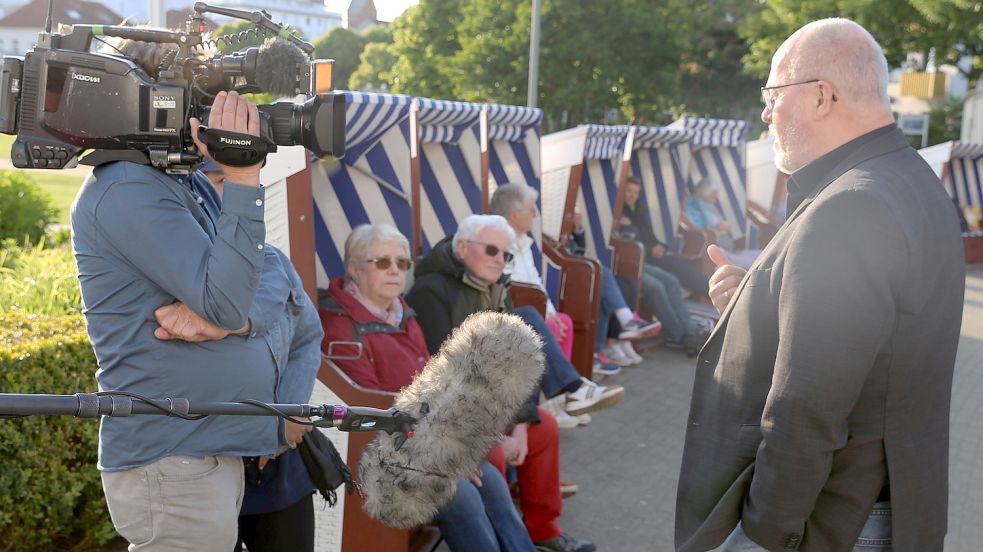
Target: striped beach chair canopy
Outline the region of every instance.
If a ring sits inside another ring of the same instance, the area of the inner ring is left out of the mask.
[[[498,186],[508,183],[524,183],[541,193],[536,205],[542,210],[541,169],[541,133],[542,111],[536,108],[497,104],[486,104],[489,199]],[[548,293],[556,304],[559,299],[559,273],[555,266],[550,270],[550,263],[544,261],[541,248],[542,240],[542,220],[540,216],[533,231],[534,243],[533,256],[546,285]]]
[[[690,160],[689,179],[690,187],[707,175],[723,186],[718,201],[718,207],[730,224],[732,234],[735,239],[744,236],[747,226],[746,208],[745,147],[747,133],[750,125],[747,121],[688,117],[684,117],[671,124],[670,127],[691,132],[692,156]]]
[[[774,152],[773,147],[775,139],[772,135],[762,139],[747,142],[745,161],[746,201],[754,203],[766,211],[769,211],[776,206],[772,205],[775,196],[779,173],[774,161]],[[748,228],[747,240],[748,248],[758,248],[758,227],[752,223]]]
[[[641,189],[640,204],[648,208],[656,236],[664,243],[670,251],[677,251],[681,244],[676,232],[682,210],[682,204],[687,184],[692,132],[684,129],[669,127],[636,127],[632,145],[630,165],[630,173],[640,181]]]
[[[314,204],[314,221],[317,276],[317,287],[326,288],[330,278],[344,274],[343,256],[345,239],[356,225],[386,223],[396,226],[406,237],[411,237],[410,117],[412,98],[408,96],[357,92],[346,92],[346,153],[340,160],[313,160],[311,171]]]
[[[983,205],[983,144],[968,142],[951,141],[922,149],[918,151],[940,177],[947,192],[962,206]]]
[[[425,99],[417,99],[419,107],[420,142],[421,216],[423,240],[422,249],[424,254],[441,239],[455,232],[460,221],[469,215],[481,212],[481,150],[479,122],[482,108],[481,104]]]
[[[576,209],[583,215],[587,246],[587,255],[598,260],[605,266],[611,266],[612,252],[609,246],[613,221],[613,217],[618,187],[618,173],[629,127],[623,126],[582,125],[586,132],[583,157],[584,165],[577,197]]]

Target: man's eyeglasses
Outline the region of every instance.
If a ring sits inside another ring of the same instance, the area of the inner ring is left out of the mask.
[[[514,256],[511,252],[502,249],[495,245],[469,240],[466,241],[471,244],[484,245],[484,253],[490,257],[495,257],[501,252],[506,263],[511,262]]]
[[[385,256],[363,261],[366,263],[371,263],[375,265],[378,270],[388,270],[394,262],[393,257]],[[411,259],[405,257],[395,258],[395,264],[400,271],[406,272],[412,267],[413,263]]]
[[[787,84],[761,87],[761,97],[762,101],[768,110],[774,110],[774,100],[769,91],[788,87],[821,82],[819,78]],[[834,94],[833,100],[835,101],[836,99]]]

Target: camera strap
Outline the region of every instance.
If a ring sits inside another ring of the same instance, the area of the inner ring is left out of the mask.
[[[202,142],[207,146],[209,155],[220,164],[237,167],[251,166],[264,161],[268,153],[277,151],[276,145],[257,136],[200,126],[198,135]]]

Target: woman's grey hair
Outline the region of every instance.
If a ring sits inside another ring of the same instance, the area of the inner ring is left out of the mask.
[[[707,176],[706,176],[697,182],[694,188],[695,197],[701,198],[715,191],[719,191],[720,187],[715,180]]]
[[[523,183],[507,183],[497,188],[492,197],[489,207],[489,212],[495,215],[499,215],[507,218],[510,213],[523,210],[530,200],[535,201],[538,197],[538,192],[533,188]]]
[[[487,228],[492,228],[508,236],[510,245],[515,242],[516,236],[515,232],[508,223],[505,218],[499,215],[477,215],[471,215],[462,220],[453,238],[453,251],[456,256],[460,257],[459,252],[459,244],[463,241],[474,241],[483,230]]]
[[[406,255],[410,256],[410,247],[407,238],[396,228],[388,224],[364,224],[358,226],[350,233],[345,242],[344,251],[344,263],[347,268],[352,268],[356,264],[368,260],[370,248],[378,244],[394,244],[402,247]]]
[[[826,79],[835,87],[839,97],[850,104],[862,106],[878,105],[890,110],[890,101],[887,93],[888,75],[888,65],[882,49],[874,38],[865,28],[851,20],[843,18],[827,18],[810,23],[801,28],[788,39],[792,42],[785,72],[790,82],[806,79]]]

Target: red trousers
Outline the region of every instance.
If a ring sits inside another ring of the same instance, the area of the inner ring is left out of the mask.
[[[549,540],[559,536],[561,531],[556,519],[562,514],[562,500],[559,475],[560,463],[560,454],[558,427],[555,419],[552,414],[542,408],[537,408],[542,422],[528,427],[528,453],[522,465],[517,467],[518,481],[520,492],[520,507],[528,533],[534,542]],[[499,447],[495,447],[488,456],[488,460],[505,475],[505,458]]]

